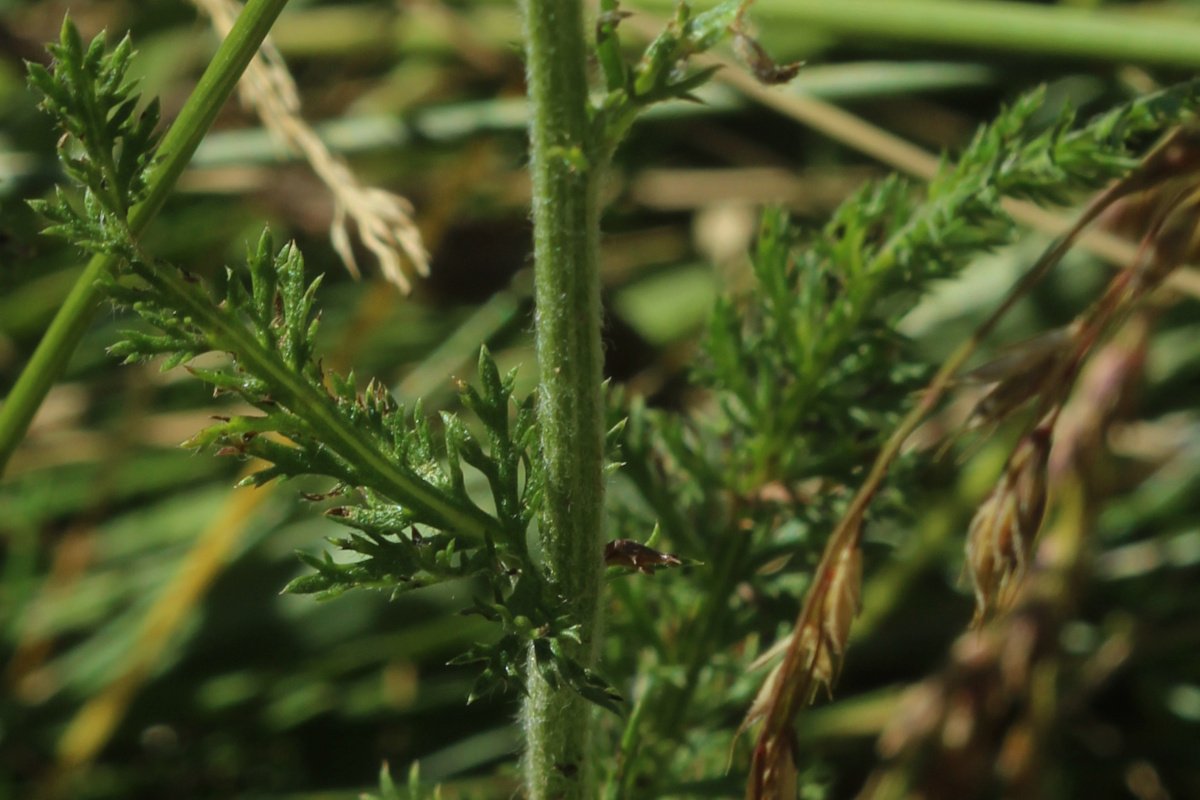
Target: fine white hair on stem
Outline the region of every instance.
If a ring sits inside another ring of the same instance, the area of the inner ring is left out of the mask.
[[[363,185],[342,159],[333,154],[300,114],[300,99],[296,85],[279,51],[268,38],[243,75],[239,87],[239,95],[243,103],[257,113],[267,130],[287,148],[302,155],[333,195],[334,211],[330,232],[332,245],[350,272],[357,277],[360,271],[351,246],[350,222],[355,226],[361,242],[375,257],[385,278],[407,293],[411,290],[410,278],[414,275],[426,276],[429,272],[429,258],[420,233],[412,218],[413,208],[407,199],[386,190]],[[237,0],[194,0],[194,4],[209,17],[220,36],[227,36],[240,10]]]

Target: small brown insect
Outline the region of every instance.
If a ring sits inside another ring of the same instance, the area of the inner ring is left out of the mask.
[[[675,555],[661,552],[630,539],[618,539],[606,543],[604,557],[606,566],[621,566],[630,568],[644,574],[653,574],[656,568],[663,568],[681,566],[683,562]]]

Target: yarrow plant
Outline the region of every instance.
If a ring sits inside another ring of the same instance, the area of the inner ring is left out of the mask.
[[[250,404],[257,413],[223,417],[187,445],[261,463],[247,484],[312,475],[328,479],[327,490],[307,497],[347,532],[330,540],[338,555],[302,555],[310,570],[286,590],[325,599],[359,588],[397,594],[465,578],[474,589],[462,610],[493,622],[495,635],[454,659],[479,669],[470,698],[510,690],[524,696],[524,786],[530,797],[642,797],[740,791],[753,798],[794,797],[802,777],[793,722],[802,708],[835,688],[862,602],[864,540],[872,526],[905,514],[884,483],[902,488],[921,467],[901,449],[1002,315],[1062,257],[1084,226],[1116,201],[1191,175],[1200,164],[1200,144],[1186,127],[1200,99],[1200,85],[1191,82],[1135,101],[1080,125],[1068,111],[1049,126],[1035,122],[1044,100],[1038,91],[1018,99],[926,187],[894,178],[863,187],[819,230],[805,230],[779,210],[765,213],[752,259],[755,285],[745,296],[721,298],[712,315],[696,380],[714,402],[690,417],[653,410],[602,385],[598,260],[600,184],[612,155],[642,109],[659,101],[689,98],[713,73],[688,61],[729,37],[762,80],[786,81],[798,67],[774,64],[746,30],[742,3],[724,3],[700,14],[681,3],[667,28],[631,63],[619,38],[622,13],[614,0],[603,0],[592,43],[587,42],[580,3],[526,0],[525,13],[531,124],[539,389],[523,397],[482,348],[475,383],[459,385],[463,415],[402,406],[382,384],[327,370],[316,350],[318,287],[295,244],[277,245],[266,232],[218,290],[147,252],[139,234],[175,138],[158,139],[158,106],[142,101],[125,75],[134,52],[127,37],[109,51],[102,35],[86,45],[69,20],[52,50],[54,68],[30,67],[30,79],[64,132],[58,148],[65,174],[78,188],[36,203],[51,232],[107,264],[96,273],[107,296],[143,321],[110,350],[126,362],[158,359]],[[978,413],[988,425],[1019,417],[1024,428],[1003,475],[966,532],[967,563],[981,623],[1019,602],[1047,504],[1050,450],[1072,387],[1092,354],[1190,254],[1196,223],[1194,195],[1182,191],[1149,226],[1142,260],[1119,273],[1103,296],[1068,329],[1005,369],[985,371],[995,385]],[[899,331],[900,322],[934,281],[955,277],[974,257],[1012,241],[1017,227],[1002,205],[1006,197],[1058,204],[1105,186],[1073,230],[1059,239],[968,342],[934,373]],[[726,776],[738,713],[745,710],[743,729],[759,728],[748,761],[739,749]],[[768,675],[755,669],[757,642],[780,641]],[[780,636],[781,611],[800,606],[792,632]],[[647,576],[686,564],[694,574],[660,581]],[[194,358],[224,353],[224,366],[198,366]],[[587,71],[594,55],[601,91]]]

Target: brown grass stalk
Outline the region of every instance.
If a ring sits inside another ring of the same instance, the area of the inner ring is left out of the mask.
[[[770,800],[786,797],[786,789],[795,774],[791,726],[797,713],[815,698],[815,687],[820,686],[821,643],[818,638],[815,657],[812,631],[821,630],[824,610],[832,606],[830,578],[839,564],[860,548],[862,523],[866,511],[910,435],[939,402],[968,359],[1002,319],[1066,254],[1086,227],[1118,200],[1200,167],[1200,134],[1177,128],[1144,158],[1139,167],[1092,199],[1069,230],[1056,240],[1013,287],[1000,304],[943,363],[917,403],[891,433],[844,515],[828,539],[812,585],[799,614],[784,659],[772,681],[768,695],[757,700],[742,727],[764,720],[754,748],[746,797],[752,800]]]
[[[1009,605],[1025,572],[1046,502],[1046,473],[1051,441],[1058,436],[1057,422],[1062,406],[1074,385],[1076,375],[1095,347],[1138,308],[1141,300],[1193,254],[1199,216],[1196,209],[1199,193],[1191,186],[1166,185],[1154,193],[1159,210],[1150,220],[1137,260],[1112,279],[1103,295],[1067,329],[1069,347],[1058,346],[1047,354],[1045,366],[1033,375],[1012,374],[993,391],[1005,396],[1018,394],[1011,385],[1038,399],[1038,410],[1034,417],[1035,428],[1024,436],[1011,455],[999,483],[981,505],[968,528],[966,562],[976,597],[975,626],[993,611]]]
[[[1055,427],[1055,441],[1046,479],[1053,488],[1058,510],[1023,586],[1013,585],[1014,611],[960,637],[951,650],[949,663],[938,673],[909,688],[880,736],[877,749],[884,762],[867,780],[859,800],[887,800],[912,797],[955,798],[991,793],[1008,797],[1038,797],[1042,792],[1039,754],[1046,736],[1068,705],[1059,699],[1067,685],[1074,694],[1095,690],[1097,681],[1066,680],[1060,655],[1060,630],[1072,611],[1088,563],[1083,551],[1098,508],[1096,500],[1105,496],[1106,433],[1120,416],[1142,375],[1152,311],[1142,309],[1090,359]]]

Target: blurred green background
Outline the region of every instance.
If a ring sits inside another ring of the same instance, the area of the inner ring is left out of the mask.
[[[444,664],[480,634],[477,619],[447,614],[459,606],[451,586],[402,597],[357,592],[326,604],[278,593],[303,568],[293,551],[319,551],[335,530],[298,495],[325,487],[294,482],[257,491],[231,489],[243,465],[178,447],[226,405],[180,371],[118,366],[104,351],[124,321],[108,309],[99,315],[0,484],[0,654],[0,797],[66,796],[83,798],[354,797],[371,787],[384,760],[401,776],[419,759],[422,779],[445,783],[445,796],[512,797],[519,735],[512,696],[464,705],[474,671]],[[530,381],[533,369],[520,24],[514,3],[497,0],[297,2],[283,14],[274,37],[302,91],[305,116],[364,181],[408,196],[433,258],[433,274],[405,298],[380,279],[363,250],[364,281],[351,280],[328,242],[332,200],[307,165],[281,151],[252,113],[231,102],[145,241],[149,251],[207,277],[240,260],[264,223],[300,243],[312,272],[327,275],[321,294],[326,362],[386,381],[403,400],[423,396],[430,410],[454,401],[453,377],[470,375],[480,341]],[[718,80],[695,103],[661,106],[643,120],[619,153],[609,185],[603,249],[608,373],[657,405],[684,409],[697,400],[686,379],[714,296],[743,287],[758,208],[781,203],[815,224],[856,187],[892,169],[856,148],[849,130],[827,115],[822,133]],[[1151,352],[1139,423],[1124,438],[1128,491],[1113,497],[1100,522],[1093,580],[1064,648],[1085,655],[1125,646],[1062,745],[1064,754],[1092,766],[1096,797],[1200,797],[1200,505],[1198,499],[1200,336],[1194,297],[1184,297],[1162,314]],[[895,3],[924,24],[890,29],[875,16],[829,14],[850,3],[760,1],[761,41],[777,59],[809,62],[785,95],[819,97],[933,154],[958,147],[1009,98],[1046,83],[1048,120],[1064,102],[1091,111],[1193,74],[1200,63],[1200,4],[1188,2]],[[132,31],[145,93],[161,96],[167,117],[177,110],[216,44],[207,22],[181,0],[78,2],[0,2],[0,393],[8,390],[83,264],[78,253],[42,237],[24,200],[45,194],[57,178],[53,133],[23,81],[23,60],[40,60],[68,8],[84,34]],[[965,470],[948,463],[921,501],[911,548],[896,555],[918,580],[884,627],[852,654],[839,694],[847,698],[918,677],[939,665],[970,604],[958,582],[961,532],[998,466],[986,451]],[[1048,239],[1035,231],[925,300],[907,330],[933,358],[964,334]],[[1081,251],[1009,319],[997,341],[1016,340],[1065,322],[1097,291],[1109,268]],[[834,773],[867,765],[878,724],[867,706],[856,725],[814,712],[809,741]],[[953,21],[966,6],[994,11],[1012,23],[962,31]],[[1079,23],[1093,9],[1128,33],[1112,44]],[[670,9],[666,0],[641,0],[628,39]],[[1061,14],[1054,26],[1026,15],[1032,9]],[[856,784],[847,778],[832,793],[844,797]]]

